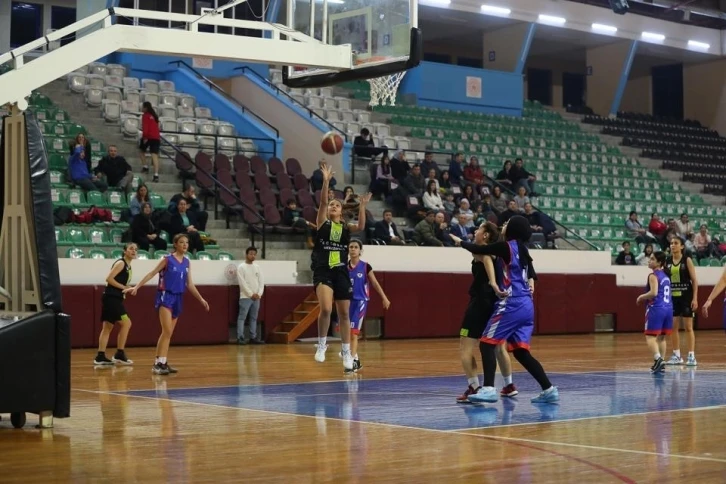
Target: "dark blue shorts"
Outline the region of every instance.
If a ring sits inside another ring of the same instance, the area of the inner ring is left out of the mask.
[[[155,301],[155,309],[158,311],[161,307],[165,307],[171,311],[172,319],[177,319],[181,314],[182,310],[183,294],[179,294],[162,291],[158,291]]]
[[[673,328],[673,309],[670,307],[648,307],[646,310],[646,319],[644,333],[651,336],[666,335],[671,333]]]
[[[506,341],[509,352],[521,348],[529,350],[534,326],[534,312],[533,301],[531,297],[510,297],[496,301],[494,313],[487,324],[480,341],[497,345]]]

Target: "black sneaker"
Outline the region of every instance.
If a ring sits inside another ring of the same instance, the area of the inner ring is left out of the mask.
[[[117,364],[124,365],[133,365],[133,360],[128,359],[124,351],[117,351],[112,359],[112,362]]]
[[[353,371],[356,372],[362,368],[362,365],[359,359],[355,359],[353,363]]]
[[[160,182],[159,181],[159,175],[154,175],[152,181],[156,183]]]
[[[148,173],[149,171],[149,167],[147,166],[142,166],[142,170],[141,168],[142,173]]]
[[[657,359],[659,360],[656,360],[651,368],[651,372],[653,373],[657,373],[664,372],[665,370],[666,364],[662,357]]]
[[[167,361],[167,363],[165,365],[167,369],[170,374],[174,374],[178,373],[178,370],[175,368],[170,366]]]
[[[246,340],[243,338],[238,338],[237,340],[237,344],[240,345],[246,345],[248,344]]]
[[[250,343],[254,345],[264,345],[265,343],[263,340],[255,338],[256,339],[251,339]]]
[[[114,364],[113,362],[106,357],[105,353],[98,353],[94,360],[94,365],[106,366],[110,366]]]
[[[153,373],[159,375],[166,375],[170,374],[168,366],[165,364],[157,363],[153,365],[152,370]]]

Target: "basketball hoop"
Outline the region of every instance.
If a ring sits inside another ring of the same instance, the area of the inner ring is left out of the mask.
[[[406,71],[401,71],[391,75],[379,77],[377,78],[367,79],[370,85],[370,98],[369,106],[374,107],[380,105],[386,105],[395,106],[395,100],[398,88],[402,79],[406,73]]]

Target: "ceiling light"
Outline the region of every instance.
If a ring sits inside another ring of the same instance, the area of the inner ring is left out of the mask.
[[[481,8],[482,13],[485,13],[497,15],[508,15],[511,13],[511,9],[500,7],[488,5],[482,5]]]
[[[706,50],[710,49],[710,44],[709,44],[702,42],[691,40],[688,41],[688,46],[691,47]]]
[[[609,33],[616,33],[618,29],[616,29],[618,28],[613,26],[595,23],[592,24],[592,29],[597,31]]]
[[[540,14],[538,18],[539,18],[540,21],[548,23],[557,24],[562,24],[566,23],[566,19],[565,18],[547,15]]]
[[[661,41],[665,40],[665,35],[656,33],[646,32],[642,32],[641,36],[644,39],[659,41]]]

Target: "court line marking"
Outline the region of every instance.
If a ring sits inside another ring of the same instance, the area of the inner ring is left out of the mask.
[[[654,452],[602,447],[551,441],[539,441],[531,439],[526,439],[479,434],[469,431],[447,431],[435,429],[414,427],[390,423],[342,419],[330,417],[288,413],[269,410],[252,409],[199,402],[172,399],[167,396],[163,397],[155,397],[123,393],[78,389],[72,389],[80,392],[98,394],[103,394],[154,401],[164,400],[174,403],[207,407],[238,411],[243,410],[260,413],[284,416],[292,418],[296,417],[329,420],[344,424],[356,423],[363,425],[369,425],[446,434],[451,435],[464,435],[489,440],[497,440],[507,442],[552,445],[603,451],[647,455],[670,458],[726,463],[726,459]],[[726,407],[726,404],[717,406],[647,412],[639,414],[625,414],[612,417],[633,416],[654,413],[667,413],[683,411],[693,411],[710,410]],[[612,475],[615,471],[577,457],[565,454],[555,453],[562,457],[580,462],[585,463]],[[552,422],[536,422],[528,425],[551,424],[570,421],[554,421]],[[546,449],[530,447],[540,451],[552,452]],[[509,426],[485,427],[485,429],[501,428]]]

